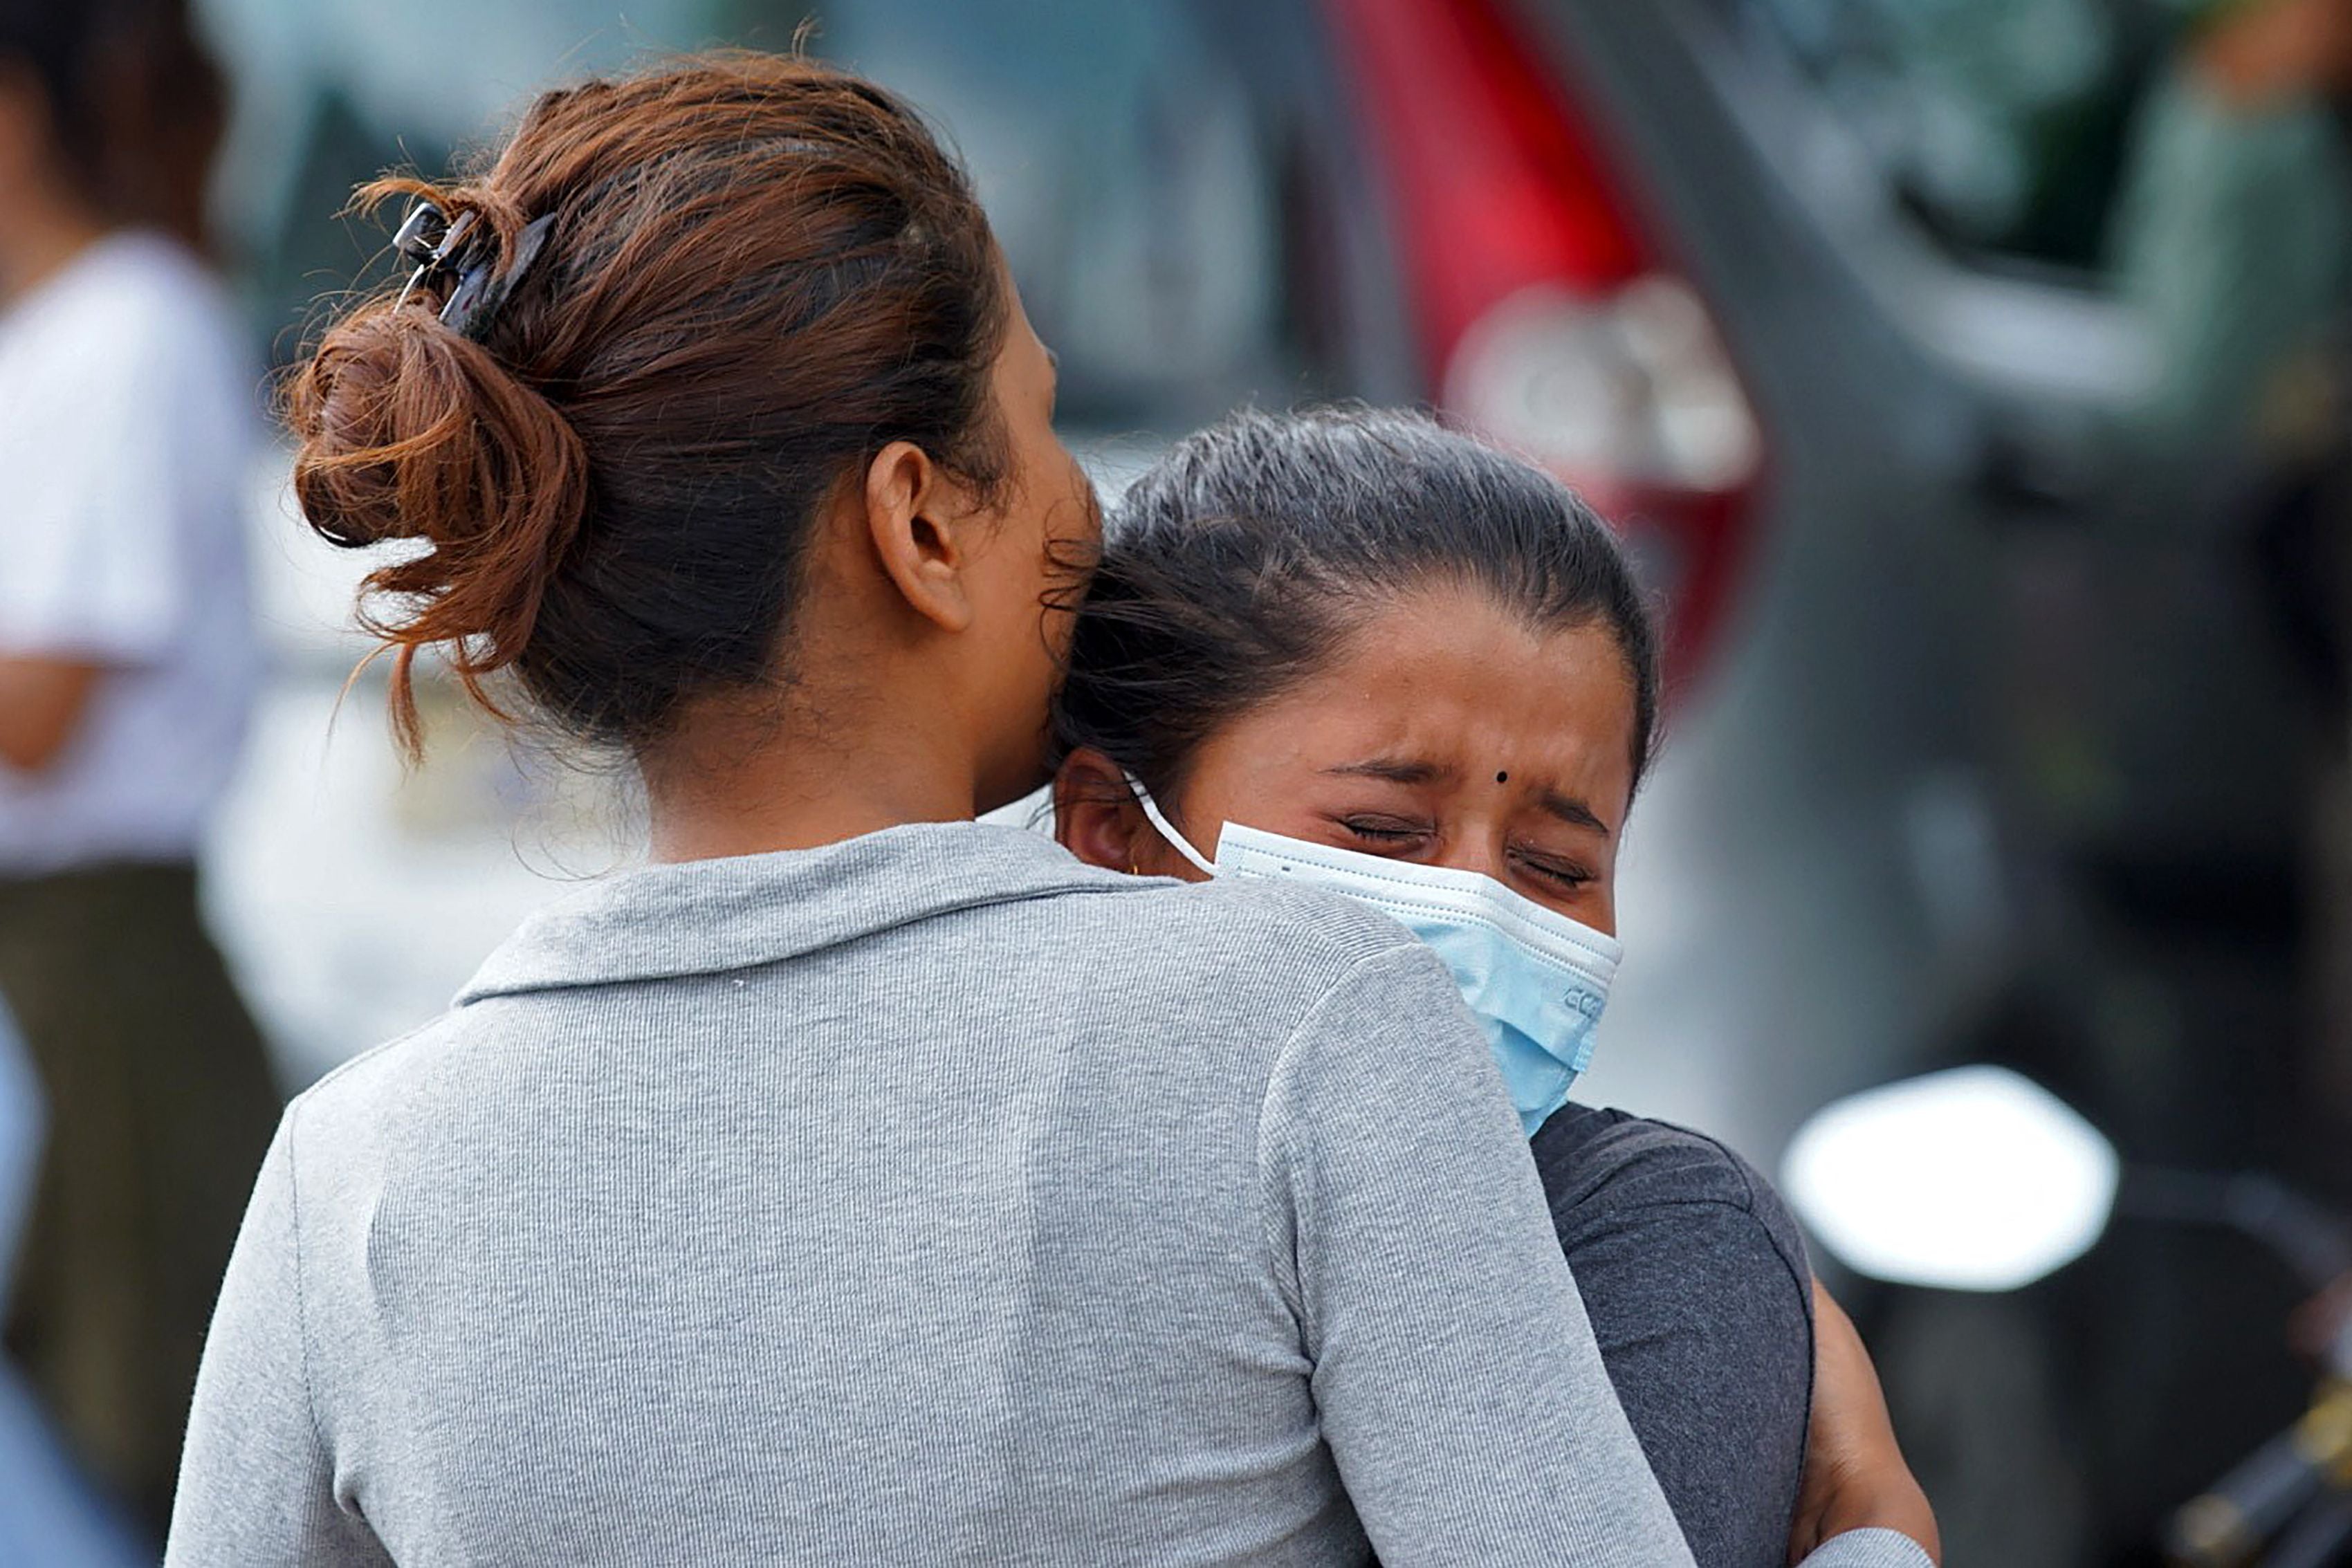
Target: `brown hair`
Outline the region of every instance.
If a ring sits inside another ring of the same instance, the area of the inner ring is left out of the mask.
[[[527,224],[551,215],[546,245],[476,341],[438,320],[448,281],[427,281],[404,306],[388,290],[333,324],[289,388],[296,490],[310,526],[338,546],[423,542],[367,579],[361,616],[394,653],[393,720],[412,752],[418,740],[410,671],[418,650],[441,645],[470,694],[498,713],[482,678],[509,668],[533,703],[575,736],[642,752],[662,737],[689,696],[761,685],[777,674],[815,513],[834,486],[891,441],[909,440],[983,489],[1003,480],[1007,455],[987,400],[1007,306],[993,240],[963,172],[908,105],[871,84],[802,58],[719,53],[542,95],[485,169],[452,184],[389,177],[362,190],[363,204],[414,195],[494,233],[502,269]]]

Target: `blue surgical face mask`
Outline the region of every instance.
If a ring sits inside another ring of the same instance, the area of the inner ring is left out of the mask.
[[[1211,876],[1283,877],[1328,888],[1389,914],[1440,954],[1484,1027],[1507,1086],[1529,1137],[1564,1103],[1574,1080],[1590,1063],[1596,1029],[1622,952],[1619,941],[1523,897],[1483,873],[1410,862],[1299,841],[1232,822],[1223,825],[1213,863],[1171,826],[1139,783],[1128,780],[1153,827],[1187,860]]]

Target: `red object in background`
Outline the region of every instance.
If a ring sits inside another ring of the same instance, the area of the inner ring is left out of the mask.
[[[1763,446],[1754,413],[1698,295],[1663,263],[1606,166],[1593,132],[1494,0],[1325,0],[1393,204],[1431,393],[1450,415],[1551,467],[1622,529],[1649,581],[1668,597],[1668,672],[1678,682],[1697,671],[1729,605],[1755,504]]]

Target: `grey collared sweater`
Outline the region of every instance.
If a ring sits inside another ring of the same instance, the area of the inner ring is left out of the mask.
[[[291,1564],[1179,1563],[1505,1563],[1687,1564],[1685,1544],[1612,1392],[1499,1079],[1441,963],[1378,915],[1267,883],[1194,887],[1097,873],[1017,830],[952,824],[902,827],[818,851],[652,868],[616,878],[526,924],[438,1021],[335,1072],[291,1106],[263,1170],[224,1289],[196,1396],[168,1561],[193,1568]],[[1922,1563],[1900,1536],[1862,1531],[1824,1547],[1815,1568]]]

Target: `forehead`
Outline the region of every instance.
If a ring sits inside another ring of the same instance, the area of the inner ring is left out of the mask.
[[[1607,810],[1631,795],[1635,706],[1633,676],[1611,632],[1601,622],[1551,632],[1531,629],[1476,591],[1446,588],[1417,593],[1366,610],[1329,664],[1244,719],[1254,748],[1317,768],[1371,758],[1431,762],[1467,773],[1518,770],[1539,781],[1589,790],[1596,807]]]

